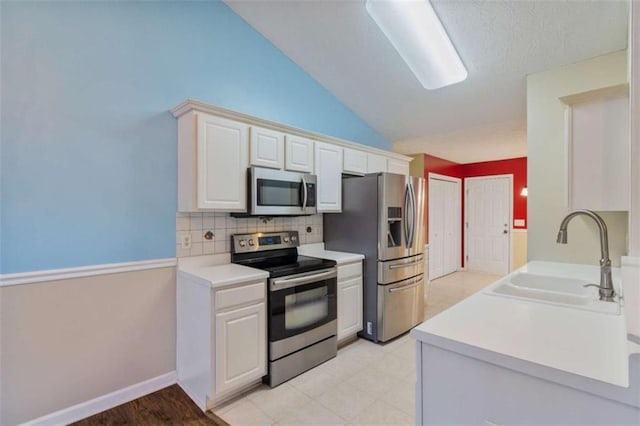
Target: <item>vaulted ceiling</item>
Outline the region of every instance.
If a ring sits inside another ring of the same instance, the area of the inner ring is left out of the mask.
[[[395,150],[406,154],[424,152],[462,163],[526,156],[526,75],[627,48],[628,3],[621,1],[454,1],[432,0],[433,5],[468,70],[469,76],[464,82],[433,91],[425,90],[366,12],[363,0],[343,1],[239,1],[227,0],[226,4],[387,139],[393,142]]]

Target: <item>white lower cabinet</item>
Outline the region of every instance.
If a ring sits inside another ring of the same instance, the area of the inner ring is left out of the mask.
[[[338,324],[338,342],[344,341],[356,335],[363,327],[363,286],[362,261],[355,262],[338,266],[337,300],[338,310],[337,316]]]
[[[265,368],[266,364],[266,336],[264,332],[266,328],[266,307],[264,301],[256,304],[215,314],[215,387],[216,393],[223,393],[241,387],[246,383],[250,383],[266,374]]]
[[[177,283],[177,373],[179,385],[202,410],[208,410],[238,394],[257,383],[267,374],[267,328],[266,305],[266,280],[252,281],[219,288],[214,288],[200,283],[179,272]]]

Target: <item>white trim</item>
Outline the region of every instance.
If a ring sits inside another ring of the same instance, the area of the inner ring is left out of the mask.
[[[339,138],[326,135],[275,122],[216,106],[211,105],[194,99],[187,99],[169,111],[177,118],[193,110],[206,113],[256,126],[315,140],[322,142],[327,142],[339,146],[377,154],[410,162],[414,159],[408,156],[360,144]]]
[[[630,4],[629,47],[629,83],[630,121],[630,194],[629,229],[628,233],[629,243],[629,256],[640,256],[640,121],[638,117],[640,113],[640,3],[633,0]]]
[[[160,259],[107,264],[85,266],[80,267],[35,271],[31,272],[16,273],[0,275],[0,287],[53,281],[91,276],[110,274],[176,266],[177,262],[177,258]]]
[[[197,393],[192,391],[187,384],[179,379],[177,379],[177,384],[202,411],[207,411],[208,407],[207,406],[208,398],[204,401],[200,399]]]
[[[427,185],[429,185],[432,180],[438,180],[450,182],[456,184],[457,198],[458,202],[456,211],[458,227],[457,226],[458,233],[456,241],[456,251],[458,254],[456,264],[456,271],[463,271],[467,268],[462,266],[462,259],[460,255],[461,252],[462,236],[464,232],[462,224],[462,179],[446,175],[429,172],[427,176]],[[429,242],[432,240],[431,235],[432,229],[430,225],[430,210],[429,207],[427,211],[428,223]],[[427,206],[432,202],[430,202],[431,192],[427,186],[428,193]],[[429,259],[430,265],[429,270],[431,270],[431,250],[429,250]],[[432,278],[429,276],[430,272],[428,272],[428,279],[430,280],[440,278],[436,277]]]
[[[83,419],[157,391],[171,385],[176,384],[176,372],[173,371],[162,375],[124,388],[90,400],[49,414],[35,419],[22,424],[22,426],[49,425],[63,425],[78,421]]]
[[[512,261],[514,256],[513,251],[514,244],[513,243],[513,223],[513,206],[514,202],[513,187],[514,174],[500,174],[498,175],[493,175],[470,177],[464,179],[465,184],[464,205],[464,213],[465,223],[468,222],[468,194],[467,181],[474,180],[492,179],[499,178],[507,178],[509,181],[509,234],[509,257],[507,260],[507,271],[512,272]],[[464,232],[464,255],[466,262],[464,267],[468,267],[468,232]],[[522,230],[526,232],[526,228]]]

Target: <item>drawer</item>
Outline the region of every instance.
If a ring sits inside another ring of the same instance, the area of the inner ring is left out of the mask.
[[[266,281],[260,281],[227,289],[217,290],[214,295],[215,303],[215,310],[217,311],[252,302],[264,300],[266,299]]]
[[[424,256],[421,254],[416,256],[399,259],[388,261],[378,261],[378,284],[386,284],[395,282],[419,275],[424,272]]]
[[[362,261],[356,261],[358,262],[341,265],[338,266],[338,279],[339,281],[346,278],[357,276],[362,276]]]

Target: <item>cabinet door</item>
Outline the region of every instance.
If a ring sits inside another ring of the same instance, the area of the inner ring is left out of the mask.
[[[401,174],[407,176],[409,175],[409,164],[407,161],[396,159],[389,158],[385,161],[387,161],[387,172],[392,173]]]
[[[347,173],[361,175],[367,174],[367,153],[359,150],[348,148],[344,148],[343,172]]]
[[[218,394],[226,392],[250,383],[266,374],[266,310],[264,301],[256,304],[216,314],[215,319],[215,345],[213,349],[215,356],[215,393]]]
[[[250,140],[250,165],[279,169],[284,168],[284,134],[279,132],[254,126],[252,126]]]
[[[327,143],[315,142],[315,172],[317,176],[317,208],[318,212],[341,212],[342,208],[342,201],[341,197],[342,193],[342,184],[341,179],[343,156],[342,148]]]
[[[629,99],[626,93],[601,97],[569,106],[566,112],[566,120],[568,144],[568,202],[570,210],[581,209],[589,209],[599,211],[629,211],[629,184],[630,180],[629,163]]]
[[[338,341],[354,335],[363,328],[363,323],[362,300],[363,296],[362,291],[362,277],[354,277],[338,283],[338,312],[337,316],[338,324]]]
[[[197,113],[197,208],[226,211],[246,211],[246,181],[248,130],[248,126],[242,123],[217,117],[202,113]]]
[[[285,170],[312,173],[314,168],[314,141],[306,138],[290,135],[286,135],[285,140]]]
[[[387,163],[385,157],[377,154],[367,153],[367,173],[387,172]]]

